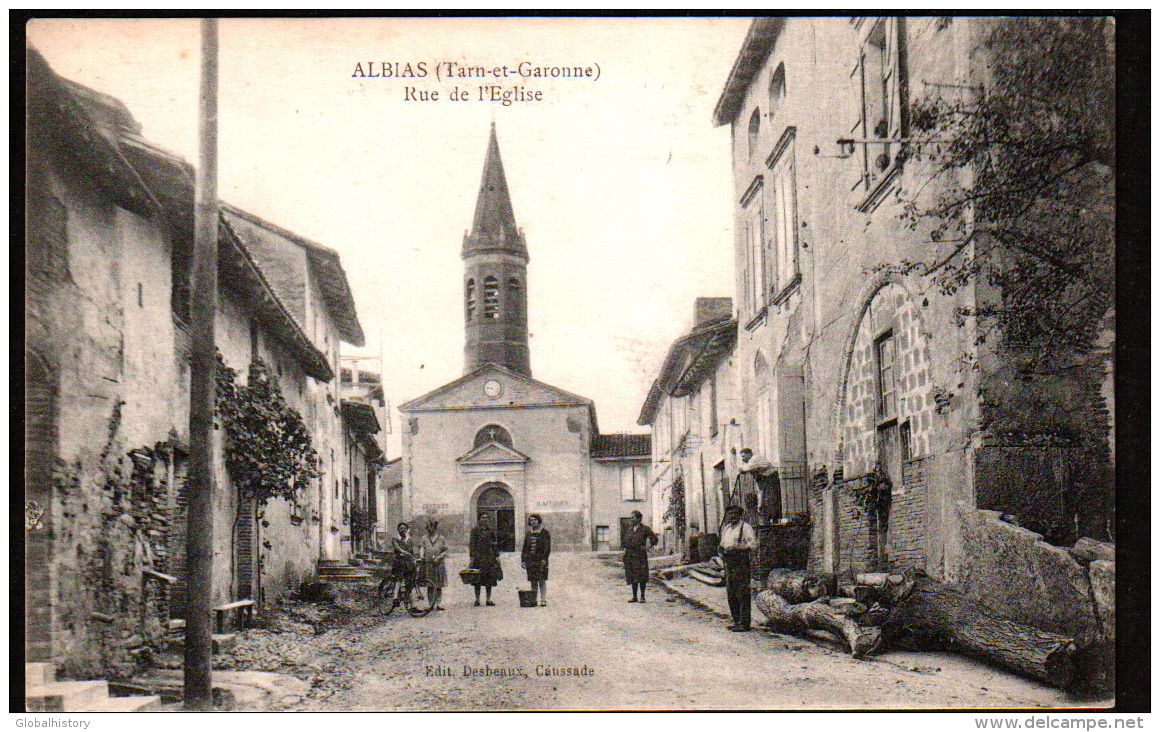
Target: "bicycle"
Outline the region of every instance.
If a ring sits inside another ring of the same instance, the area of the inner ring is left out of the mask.
[[[376,595],[377,599],[376,605],[383,614],[389,616],[400,605],[405,606],[409,614],[414,617],[424,617],[435,608],[433,586],[429,580],[422,578],[409,578],[404,574],[392,572],[380,582]]]

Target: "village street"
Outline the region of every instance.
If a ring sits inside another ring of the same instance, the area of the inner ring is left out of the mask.
[[[519,609],[515,589],[527,587],[514,554],[503,556],[506,578],[495,591],[496,607],[472,607],[471,589],[457,583],[447,588],[446,611],[415,619],[399,612],[387,618],[366,613],[321,633],[298,652],[297,668],[315,670],[307,697],[287,708],[298,710],[615,709],[762,708],[766,709],[859,708],[1027,707],[1068,705],[1062,692],[948,654],[890,653],[870,661],[856,661],[842,653],[805,640],[755,630],[749,633],[727,633],[726,622],[681,600],[666,601],[667,592],[651,586],[648,604],[631,604],[620,571],[587,554],[553,555],[548,607]],[[463,675],[465,667],[476,672],[518,669],[518,676]],[[546,669],[579,669],[583,676],[546,676]],[[453,554],[449,568],[452,580],[466,557]]]

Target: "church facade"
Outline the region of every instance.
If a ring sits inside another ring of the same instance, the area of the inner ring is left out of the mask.
[[[631,481],[647,462],[631,450],[612,456],[602,446],[609,436],[600,435],[593,401],[533,379],[531,373],[527,325],[527,268],[529,257],[523,234],[517,226],[493,124],[471,231],[464,238],[462,253],[464,264],[465,376],[398,407],[403,417],[403,514],[421,527],[434,518],[451,543],[463,545],[478,515],[487,513],[499,533],[502,552],[519,549],[528,513],[540,513],[557,549],[586,550],[618,544],[620,516],[638,507],[650,521],[648,494],[621,490],[625,474]]]

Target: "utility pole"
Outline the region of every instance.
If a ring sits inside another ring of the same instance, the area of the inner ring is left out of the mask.
[[[212,710],[212,639],[211,616],[213,541],[212,497],[214,486],[212,467],[212,446],[216,383],[215,315],[217,296],[217,242],[218,238],[217,149],[218,24],[216,19],[202,19],[201,24],[201,59],[199,121],[199,156],[196,176],[192,294],[191,382],[190,403],[190,465],[188,486],[186,554],[187,600],[184,654],[184,704],[188,710]]]

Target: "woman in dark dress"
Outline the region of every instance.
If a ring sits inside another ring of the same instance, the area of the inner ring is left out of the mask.
[[[391,545],[393,556],[393,561],[391,573],[394,579],[403,579],[405,583],[405,592],[409,593],[416,577],[416,561],[414,545],[409,532],[409,525],[405,522],[400,522],[397,526],[397,535],[393,537]]]
[[[631,513],[631,523],[622,536],[622,543],[624,550],[623,561],[626,583],[632,587],[633,597],[629,602],[645,602],[645,590],[648,580],[648,547],[658,544],[658,538],[650,528],[642,523],[642,515],[638,510]]]
[[[529,514],[527,521],[529,529],[525,534],[521,554],[521,562],[527,573],[527,577],[532,587],[532,591],[537,594],[540,606],[546,606],[546,584],[548,577],[549,567],[548,563],[551,549],[551,538],[549,532],[542,528],[542,517],[538,514]]]
[[[474,584],[475,606],[480,606],[480,587],[486,588],[486,606],[494,606],[492,599],[492,589],[503,578],[502,569],[499,562],[498,539],[490,524],[490,514],[479,513],[477,525],[470,531],[469,546],[470,568],[479,570],[479,574]]]

